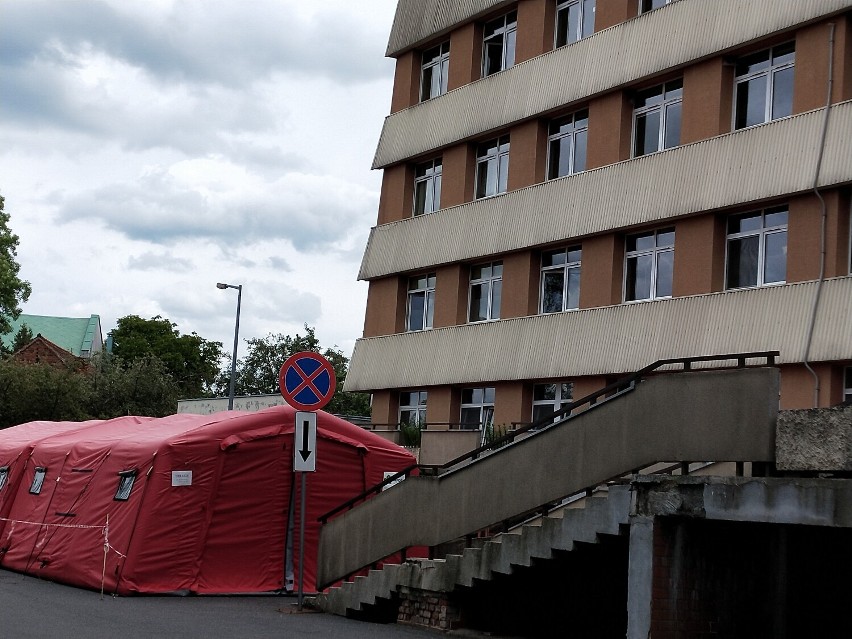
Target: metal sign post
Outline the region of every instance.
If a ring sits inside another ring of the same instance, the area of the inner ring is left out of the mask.
[[[281,368],[279,375],[280,390],[287,403],[296,409],[295,418],[293,471],[301,474],[300,491],[299,569],[298,582],[298,611],[302,612],[304,597],[304,564],[306,497],[306,473],[316,471],[317,415],[315,411],[324,407],[332,398],[336,385],[336,379],[333,367],[323,356],[313,352],[301,352],[289,357]]]

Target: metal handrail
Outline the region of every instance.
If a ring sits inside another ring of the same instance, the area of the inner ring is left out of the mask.
[[[377,494],[386,486],[404,476],[408,477],[415,469],[422,475],[435,476],[446,470],[465,462],[474,462],[484,453],[493,449],[498,449],[513,442],[520,435],[531,431],[535,434],[563,425],[573,417],[572,411],[587,404],[591,407],[602,404],[600,398],[613,399],[633,389],[638,381],[650,373],[665,366],[680,365],[683,371],[691,371],[694,363],[717,361],[736,361],[736,365],[728,368],[746,368],[748,359],[765,359],[766,363],[761,365],[774,366],[776,358],[780,356],[780,352],[776,350],[679,358],[661,359],[635,372],[625,376],[581,398],[554,412],[544,415],[536,421],[508,432],[503,436],[489,443],[476,448],[443,464],[424,465],[418,464],[406,468],[320,516],[318,520],[323,524],[336,514],[350,509],[372,495]]]

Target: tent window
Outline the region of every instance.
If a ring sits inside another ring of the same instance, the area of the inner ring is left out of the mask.
[[[47,469],[46,467],[36,467],[34,477],[30,488],[28,493],[37,495],[41,492],[44,481],[46,475]]]
[[[7,465],[3,467],[0,467],[0,490],[2,490],[6,483],[8,477],[8,473],[9,469]]]
[[[129,498],[138,472],[135,470],[122,471],[118,473],[119,477],[119,484],[113,500],[120,501],[127,501]]]

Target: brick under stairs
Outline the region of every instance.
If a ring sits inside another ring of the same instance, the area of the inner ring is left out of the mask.
[[[410,559],[402,564],[388,564],[316,596],[315,605],[323,610],[334,614],[345,615],[360,611],[362,607],[375,605],[378,599],[389,600],[403,587],[437,593],[448,593],[459,587],[472,587],[475,580],[491,580],[494,573],[511,575],[514,566],[530,566],[533,559],[550,559],[555,551],[572,551],[576,543],[597,543],[600,535],[619,535],[628,524],[631,497],[629,485],[610,485],[608,490],[552,512],[508,532],[494,536],[480,547],[466,548],[461,555],[451,554],[444,559]]]

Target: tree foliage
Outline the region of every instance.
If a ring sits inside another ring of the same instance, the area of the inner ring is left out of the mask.
[[[8,333],[11,329],[9,318],[16,319],[21,313],[20,304],[27,301],[31,292],[30,283],[19,278],[20,265],[16,262],[19,240],[18,236],[12,233],[8,225],[10,217],[8,213],[4,212],[4,198],[0,195],[0,334]]]
[[[32,331],[27,324],[23,323],[15,334],[10,351],[14,353],[26,346],[35,338]]]
[[[223,353],[221,342],[209,341],[194,333],[182,335],[170,320],[157,316],[147,320],[135,315],[128,315],[117,320],[117,328],[111,333],[113,341],[113,352],[125,365],[152,356],[159,359],[176,384],[179,397],[186,398],[209,396],[219,373]]]
[[[313,327],[304,325],[305,335],[297,333],[293,336],[269,333],[265,338],[253,338],[245,340],[247,347],[246,355],[238,359],[235,380],[235,395],[270,394],[280,393],[279,374],[281,367],[288,357],[299,352],[310,351],[319,353],[328,359],[335,371],[337,382],[336,392],[325,410],[332,413],[348,415],[367,415],[370,411],[368,395],[361,393],[349,393],[342,390],[348,369],[349,359],[336,347],[322,349]],[[230,375],[230,362],[221,372],[217,386],[221,394],[227,394]]]
[[[159,417],[173,414],[176,410],[177,402],[180,397],[178,388],[163,361],[152,355],[144,355],[130,361],[125,361],[116,355],[108,353],[100,353],[93,358],[88,377],[88,395],[86,403],[86,411],[92,418],[103,419],[126,415],[148,416]]]
[[[86,419],[88,415],[86,408],[87,388],[88,378],[72,368],[68,367],[55,367],[45,364],[22,364],[9,359],[0,360],[0,428],[36,420],[62,421]]]

